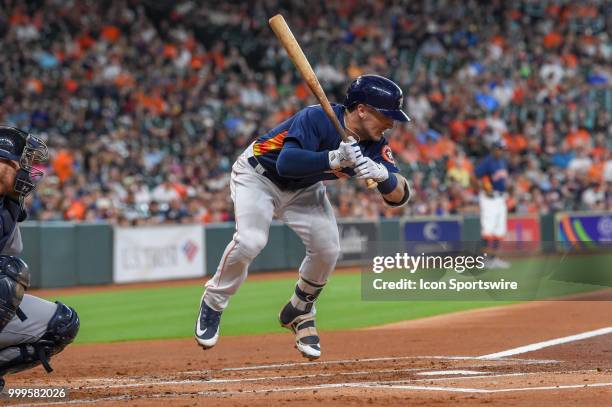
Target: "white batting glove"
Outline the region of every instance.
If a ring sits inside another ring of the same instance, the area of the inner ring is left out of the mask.
[[[338,149],[329,151],[329,159],[330,169],[335,170],[348,167],[354,167],[359,162],[360,162],[363,156],[360,148],[357,142],[350,136],[346,142],[342,141]]]
[[[377,163],[368,157],[365,157],[354,169],[355,173],[355,177],[359,179],[371,179],[379,183],[386,181],[389,177],[389,173],[386,167],[382,164]]]

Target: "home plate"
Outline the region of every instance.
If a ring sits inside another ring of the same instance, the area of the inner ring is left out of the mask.
[[[456,375],[473,375],[490,374],[490,372],[477,371],[467,370],[447,370],[443,371],[433,371],[415,373],[418,375],[429,376]]]

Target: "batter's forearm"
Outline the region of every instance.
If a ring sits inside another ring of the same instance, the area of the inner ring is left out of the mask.
[[[390,174],[390,176],[395,176],[397,180],[397,186],[390,192],[382,195],[386,203],[392,206],[401,206],[408,202],[410,198],[410,189],[407,181],[402,175],[395,173],[397,174]]]

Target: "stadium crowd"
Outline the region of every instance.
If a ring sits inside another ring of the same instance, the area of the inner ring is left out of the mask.
[[[268,18],[280,11],[286,16],[332,101],[340,102],[351,79],[363,73],[377,73],[394,79],[405,91],[405,107],[413,122],[392,129],[388,138],[403,173],[412,181],[414,192],[412,203],[400,209],[386,208],[379,196],[358,183],[344,180],[328,184],[328,191],[339,216],[369,218],[400,216],[404,214],[433,215],[476,212],[477,194],[472,181],[474,167],[494,140],[504,139],[510,166],[509,204],[512,213],[549,213],[559,210],[612,210],[612,42],[608,33],[612,6],[604,0],[547,0],[467,1],[462,0],[392,1],[363,0],[234,2],[158,1],[119,0],[115,1],[8,0],[0,3],[0,40],[4,57],[0,62],[0,121],[30,130],[48,141],[51,153],[46,179],[33,198],[31,218],[42,220],[106,220],[118,224],[227,221],[233,217],[228,185],[231,163],[255,137],[306,105],[315,103],[267,25]]]

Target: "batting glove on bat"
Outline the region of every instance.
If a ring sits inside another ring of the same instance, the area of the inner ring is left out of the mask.
[[[329,161],[330,169],[335,170],[348,167],[354,167],[363,157],[361,150],[357,142],[351,137],[349,137],[346,142],[342,141],[338,149],[329,151]]]
[[[386,167],[382,164],[377,163],[368,157],[365,157],[354,169],[356,178],[361,179],[371,179],[379,183],[386,181],[389,177],[389,173]]]

